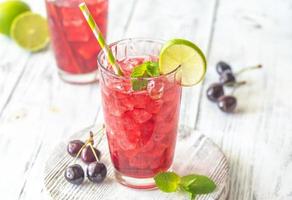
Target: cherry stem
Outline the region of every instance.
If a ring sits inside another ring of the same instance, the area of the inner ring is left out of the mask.
[[[89,137],[87,141],[88,143],[93,145],[94,144],[94,140],[93,136],[94,138],[93,133],[91,130],[90,133]]]
[[[241,86],[246,84],[248,82],[244,81],[239,81],[241,82],[237,82],[232,86],[234,86],[231,93],[233,95],[236,89]]]
[[[89,145],[93,153],[96,160],[97,161],[99,161],[99,159],[94,149],[92,144],[90,142]]]
[[[103,124],[101,128],[95,133],[94,132],[93,137],[97,136],[97,135],[105,129],[105,125]],[[91,130],[91,132],[92,132],[92,131]]]
[[[244,68],[235,73],[236,76],[244,72],[251,70],[258,69],[262,68],[262,65],[261,64],[257,64],[259,65]]]
[[[76,163],[76,161],[79,157],[83,149],[88,145],[90,146],[92,151],[93,151],[94,157],[95,155],[96,160],[98,160],[98,158],[93,148],[94,142],[94,135],[92,131],[90,131],[90,133],[89,137],[86,141],[85,143],[78,152],[73,162],[74,163]],[[105,129],[105,125],[103,124],[102,128],[97,131],[96,134],[96,135],[101,132]],[[100,139],[97,144],[99,144],[101,141],[101,139]]]
[[[78,152],[73,162],[74,163],[76,163],[76,161],[79,157],[82,151],[89,143],[88,140],[81,148]]]
[[[248,82],[244,81],[239,81],[241,82],[236,82],[234,85],[235,88],[239,87],[246,84]]]
[[[98,134],[104,131],[105,129],[105,125],[103,124],[102,128],[97,131],[93,136],[93,137],[98,136]],[[100,137],[97,143],[97,144],[101,144],[100,143],[102,139],[102,137]]]

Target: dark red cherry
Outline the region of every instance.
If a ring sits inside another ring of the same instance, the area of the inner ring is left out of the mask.
[[[224,112],[229,113],[234,112],[235,109],[237,105],[237,99],[233,96],[223,96],[219,98],[217,104],[220,109]]]
[[[81,153],[81,157],[82,161],[88,164],[89,163],[91,163],[97,161],[94,155],[90,146],[89,145],[87,146],[83,149]],[[98,160],[100,159],[100,155],[101,155],[100,151],[93,147],[96,154],[98,158]]]
[[[67,151],[71,156],[76,157],[78,153],[84,144],[85,143],[79,140],[72,140],[74,141],[70,141],[67,146]]]
[[[77,164],[73,164],[75,165],[68,166],[65,171],[65,179],[69,182],[76,185],[80,185],[84,180],[84,172],[81,166]]]
[[[208,99],[214,102],[215,102],[219,99],[218,98],[224,95],[224,92],[223,85],[219,83],[213,83],[215,84],[211,84],[207,90],[207,95]]]
[[[87,176],[90,181],[96,183],[101,183],[105,178],[107,173],[107,169],[105,165],[103,163],[97,162],[92,162],[94,163],[90,163],[87,168]]]
[[[232,70],[231,66],[227,63],[223,61],[221,61],[217,63],[216,68],[217,73],[220,75],[226,72],[227,71],[233,72],[232,71]]]
[[[223,73],[220,76],[220,83],[225,85],[230,86],[234,85],[236,83],[236,79],[235,75],[231,72],[229,71],[227,71]]]

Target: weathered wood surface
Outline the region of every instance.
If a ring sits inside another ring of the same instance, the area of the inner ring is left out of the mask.
[[[292,0],[273,1],[269,0],[180,0],[127,0],[110,0],[109,42],[126,37],[151,37],[165,39],[176,37],[184,37],[197,42],[208,56],[209,68],[205,82],[201,85],[184,90],[181,111],[181,125],[187,125],[207,135],[221,147],[229,160],[231,168],[231,185],[230,200],[292,200],[292,122],[292,89],[291,69],[292,57]],[[100,97],[97,84],[85,86],[75,86],[64,83],[57,77],[55,62],[51,50],[35,54],[27,53],[5,37],[0,36],[0,168],[2,174],[0,181],[0,191],[1,199],[15,199],[28,200],[45,198],[42,181],[45,162],[53,149],[59,142],[73,133],[102,120],[100,109]],[[236,69],[248,65],[260,63],[265,67],[260,71],[255,71],[243,74],[240,78],[249,82],[235,92],[239,102],[238,113],[231,115],[222,114],[205,96],[205,91],[210,83],[218,80],[213,66],[220,59],[230,61]],[[27,0],[34,10],[45,15],[44,1]]]
[[[47,161],[45,166],[44,185],[50,197],[55,200],[68,200],[72,199],[81,200],[96,200],[100,199],[109,200],[113,200],[122,198],[127,200],[146,199],[144,200],[153,199],[162,200],[166,199],[181,200],[189,198],[184,194],[164,194],[158,190],[133,190],[121,185],[114,180],[114,170],[110,163],[107,141],[104,134],[96,138],[96,141],[102,141],[95,145],[103,152],[101,160],[108,165],[108,173],[106,181],[98,186],[94,184],[92,184],[87,180],[80,186],[75,186],[67,182],[64,177],[64,171],[66,167],[72,163],[74,159],[66,153],[66,140],[57,145]],[[184,128],[179,131],[179,135],[177,148],[173,170],[182,175],[190,174],[195,171],[196,172],[210,177],[216,182],[217,188],[213,194],[199,196],[198,200],[225,200],[229,193],[229,186],[230,182],[229,175],[229,167],[228,162],[222,151],[210,139],[198,132],[196,132],[191,129]],[[74,134],[69,140],[80,138],[86,141],[89,131],[97,132],[101,125],[95,125],[95,126],[84,129]],[[77,161],[85,168],[81,161]],[[189,160],[184,159],[188,155]]]

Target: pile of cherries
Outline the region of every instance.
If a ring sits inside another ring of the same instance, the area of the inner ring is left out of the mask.
[[[93,146],[94,144],[93,134],[91,131],[88,139],[85,143],[79,140],[74,140],[69,142],[67,146],[67,152],[73,157],[75,157],[74,164],[68,166],[65,170],[65,179],[69,182],[76,185],[80,185],[84,181],[85,175],[85,173],[81,165],[75,163],[77,158],[81,158],[82,161],[86,164],[87,164],[86,174],[89,180],[94,183],[101,183],[105,178],[107,173],[107,169],[105,165],[104,164],[100,162],[101,152]]]
[[[243,85],[246,83],[245,81],[237,82],[236,76],[240,74],[245,71],[247,71],[253,69],[261,68],[262,66],[261,65],[257,65],[252,67],[244,68],[235,74],[232,70],[231,66],[227,63],[222,61],[219,61],[216,66],[216,70],[220,77],[219,79],[219,83],[215,83],[211,84],[207,90],[207,98],[211,101],[216,103],[220,110],[227,113],[231,113],[235,111],[237,104],[237,98],[232,95],[225,95],[224,88],[224,86],[234,87],[235,88],[239,86]]]

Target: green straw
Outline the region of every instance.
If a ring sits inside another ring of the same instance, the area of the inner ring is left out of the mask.
[[[113,67],[114,70],[117,75],[121,75],[122,76],[123,74],[120,67],[116,61],[109,47],[106,43],[104,37],[103,37],[101,32],[93,18],[88,8],[84,2],[78,5],[83,14],[87,22],[94,34],[98,42],[105,54],[109,62]]]

